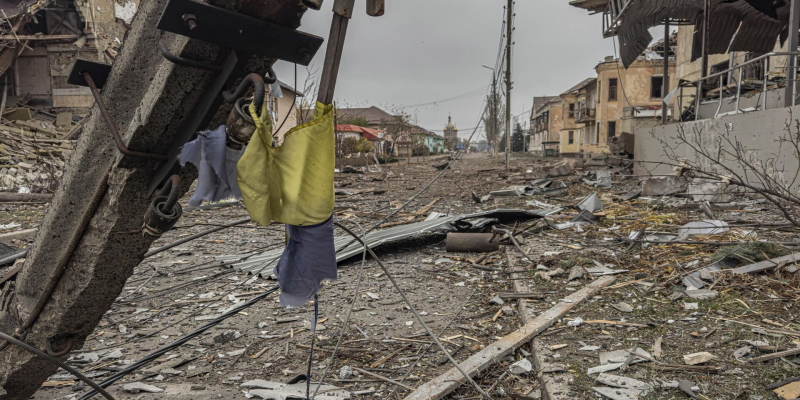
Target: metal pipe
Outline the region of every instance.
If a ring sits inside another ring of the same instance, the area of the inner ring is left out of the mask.
[[[668,119],[667,113],[668,105],[663,99],[666,98],[669,91],[669,53],[670,25],[668,17],[664,22],[665,27],[664,32],[664,41],[663,62],[662,91],[661,95],[662,99],[662,124],[666,124]]]
[[[736,114],[740,113],[739,107],[740,109],[740,101],[741,85],[743,74],[743,68],[739,68],[739,73],[737,81],[736,90]]]
[[[797,93],[797,75],[798,77],[797,70],[798,67],[797,62],[797,54],[792,56],[793,62],[791,69],[792,71],[791,75],[792,95],[791,104],[792,106],[796,105]]]
[[[702,91],[702,81],[697,81],[696,95],[695,104],[695,120],[700,120],[699,113],[701,103]]]
[[[158,45],[160,51],[163,57],[175,64],[190,67],[214,72],[218,73],[222,71],[222,66],[214,64],[206,63],[177,56],[169,52],[166,47],[160,39]]]
[[[111,131],[117,147],[121,153],[128,156],[161,161],[168,161],[168,156],[164,155],[134,151],[128,149],[123,142],[123,140],[114,122],[109,113],[96,85],[91,76],[88,72],[83,72],[82,74],[95,99],[99,109]]]
[[[762,111],[766,110],[767,104],[767,85],[769,66],[769,58],[764,58],[764,68],[762,82]]]
[[[723,78],[721,75],[719,79],[720,83],[720,89],[718,107],[715,113],[715,118],[717,117],[721,109],[723,101]]]
[[[678,108],[677,106],[679,117],[679,122],[683,122],[682,118],[683,112],[683,108],[682,110],[683,104],[683,96],[684,98],[683,92],[683,88],[684,86],[679,82],[680,87],[679,89],[679,93]]]

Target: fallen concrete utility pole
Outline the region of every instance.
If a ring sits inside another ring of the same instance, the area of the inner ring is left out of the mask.
[[[614,281],[613,277],[607,276],[598,279],[562,300],[555,306],[545,312],[518,330],[489,345],[483,350],[458,365],[472,377],[473,377],[519,347],[523,345],[552,325],[556,321],[561,318],[574,307]],[[433,400],[442,398],[463,384],[465,379],[454,367],[445,373],[421,386],[417,390],[406,396],[404,400]]]
[[[148,187],[160,162],[123,156],[119,153],[99,109],[95,106],[40,228],[26,261],[15,282],[7,282],[0,293],[0,331],[11,334],[40,349],[49,348],[64,354],[80,347],[119,294],[135,266],[139,264],[155,238],[142,233],[143,216],[150,202]],[[235,78],[244,74],[244,65],[263,72],[275,61],[264,55],[253,56],[178,34],[161,32],[157,27],[167,5],[175,0],[150,0],[142,2],[121,50],[102,88],[102,97],[128,149],[155,154],[171,154],[186,122],[200,125],[200,129],[223,122],[228,109],[221,109],[218,91],[211,104],[204,104],[210,117],[196,118],[195,113],[212,84],[221,81],[215,72],[174,64],[161,54],[158,44],[161,40],[172,55],[191,61],[222,64],[230,73],[222,83],[230,85]],[[53,364],[0,340],[0,385],[6,393],[0,395],[0,400],[28,399],[56,369]],[[299,2],[287,0],[255,0],[243,2],[212,0],[211,4],[269,21],[277,28],[295,30],[305,9]],[[179,192],[183,195],[197,173],[185,167],[180,174],[184,179]],[[212,19],[198,15],[193,26],[195,32],[207,30]],[[265,40],[262,47],[286,45],[285,41]],[[203,8],[203,3],[183,1],[182,7]],[[311,55],[297,52],[300,59]],[[247,45],[247,41],[238,40],[238,44]]]

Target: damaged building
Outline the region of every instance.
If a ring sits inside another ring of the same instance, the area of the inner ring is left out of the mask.
[[[3,31],[3,45],[0,51],[0,69],[5,87],[5,108],[13,108],[16,104],[51,109],[56,112],[65,111],[74,111],[79,114],[86,114],[94,102],[90,89],[66,83],[73,62],[78,58],[112,64],[138,7],[138,1],[91,0],[83,1],[64,0],[56,1],[23,1],[4,2],[2,9],[4,18]]]

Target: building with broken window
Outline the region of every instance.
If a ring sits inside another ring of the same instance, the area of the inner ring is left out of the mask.
[[[0,72],[6,88],[7,107],[19,103],[32,106],[51,107],[56,111],[81,109],[85,114],[95,101],[87,88],[69,84],[66,79],[76,58],[80,58],[112,64],[123,41],[128,28],[138,8],[138,0],[120,2],[112,0],[75,1],[71,0],[35,2],[24,0],[4,3],[2,8],[6,17],[6,22],[3,26],[3,45],[0,51]]]
[[[595,108],[591,103],[594,101],[596,89],[596,78],[587,78],[560,95],[562,103],[562,124],[560,134],[560,138],[559,151],[561,155],[571,157],[581,156],[583,152],[581,142],[584,130],[589,125],[594,125],[586,110]]]
[[[675,42],[675,69],[669,68],[668,79],[670,91],[663,95],[662,110],[675,110],[653,126],[629,126],[635,137],[634,156],[637,173],[672,173],[682,165],[693,165],[711,176],[721,176],[752,187],[773,186],[786,188],[798,183],[786,177],[796,175],[800,154],[793,145],[797,136],[792,127],[800,110],[797,106],[797,59],[800,40],[800,1],[773,2],[714,0],[573,0],[570,5],[603,14],[602,35],[619,41],[621,70],[628,74],[646,52],[653,39],[649,30],[662,25],[668,37],[671,27],[678,26]],[[654,118],[659,114],[655,104],[652,111]]]
[[[542,155],[554,155],[558,153],[558,144],[560,137],[562,113],[561,106],[562,101],[560,96],[541,96],[539,97],[534,97],[530,125],[530,142],[529,149],[533,154]]]

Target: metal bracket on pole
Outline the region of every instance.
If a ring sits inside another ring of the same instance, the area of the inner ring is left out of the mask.
[[[191,38],[252,54],[271,57],[307,66],[324,41],[323,38],[225,9],[191,0],[169,0],[156,28]]]
[[[222,66],[221,70],[206,87],[189,115],[179,129],[175,136],[167,154],[168,160],[160,166],[149,183],[146,195],[150,195],[170,176],[178,170],[177,159],[183,146],[195,136],[198,130],[206,126],[219,108],[223,100],[220,94],[233,75],[234,71],[244,63],[244,58],[240,58],[237,51],[231,50]]]
[[[195,137],[198,130],[206,128],[221,105],[222,101],[220,94],[241,73],[249,54],[271,57],[307,66],[321,46],[324,40],[320,37],[224,9],[192,0],[169,0],[156,28],[217,45],[230,50],[222,66],[208,65],[166,54],[163,44],[159,43],[166,58],[181,65],[215,71],[215,76],[202,93],[188,118],[184,120],[168,150],[167,161],[160,166],[149,183],[146,194],[150,195],[170,176],[178,171],[177,159],[183,146]]]

